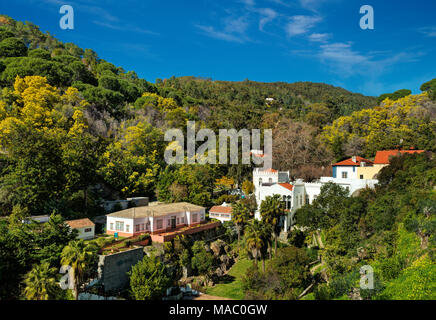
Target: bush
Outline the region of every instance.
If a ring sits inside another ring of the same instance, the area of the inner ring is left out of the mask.
[[[28,50],[24,42],[19,39],[15,38],[6,38],[0,42],[0,56],[3,57],[17,57],[26,56],[27,54],[27,50]]]

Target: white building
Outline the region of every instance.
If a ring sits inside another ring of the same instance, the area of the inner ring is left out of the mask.
[[[222,222],[222,223],[226,221],[231,221],[232,219],[232,207],[231,205],[224,202],[221,206],[213,206],[209,211],[209,218],[213,218],[218,220]]]
[[[106,234],[118,234],[118,236],[127,237],[147,233],[156,234],[175,230],[187,226],[197,225],[205,221],[205,208],[200,206],[184,202],[178,202],[180,203],[160,204],[152,206],[135,207],[112,213],[107,215],[106,230]]]
[[[349,196],[357,191],[368,187],[373,189],[379,181],[374,179],[362,179],[358,177],[356,168],[368,165],[372,165],[372,162],[360,157],[353,157],[333,165],[333,177],[322,177],[316,182],[309,183],[299,179],[289,184],[289,172],[282,172],[272,169],[263,170],[259,168],[255,168],[253,172],[253,181],[255,188],[255,193],[258,209],[255,215],[256,219],[262,219],[259,212],[261,203],[267,196],[280,195],[281,198],[288,213],[283,222],[284,231],[288,231],[290,227],[294,224],[293,218],[296,211],[306,204],[311,204],[321,192],[321,187],[330,182],[338,184],[345,189],[349,191]],[[336,177],[339,173],[340,177]]]
[[[353,156],[353,157],[334,164],[332,166],[333,170],[332,177],[342,179],[358,179],[358,168],[361,167],[373,166],[373,162],[358,156]]]

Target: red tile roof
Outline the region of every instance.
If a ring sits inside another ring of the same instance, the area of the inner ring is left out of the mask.
[[[232,212],[232,207],[230,206],[213,206],[209,211],[209,212],[214,213],[226,213],[231,214]]]
[[[288,183],[279,183],[279,185],[291,191],[293,190],[293,185]]]
[[[277,173],[278,171],[274,169],[271,168],[263,170],[263,172]]]
[[[94,226],[94,223],[90,220],[87,218],[83,218],[85,219],[81,219],[65,221],[72,229],[88,227],[90,227]]]
[[[389,158],[392,157],[407,153],[407,154],[422,153],[426,151],[424,150],[386,150],[382,151],[377,151],[374,162],[374,164],[389,164]]]
[[[350,158],[334,164],[331,166],[360,166],[360,162],[364,162],[368,164],[372,164],[373,162],[364,158],[360,157],[361,156],[356,156],[356,162],[353,161],[353,158]]]

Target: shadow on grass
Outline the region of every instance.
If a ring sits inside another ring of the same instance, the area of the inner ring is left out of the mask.
[[[225,284],[232,283],[237,278],[233,277],[235,276],[229,275],[228,274],[223,276],[216,280],[219,280],[215,283],[218,284]]]

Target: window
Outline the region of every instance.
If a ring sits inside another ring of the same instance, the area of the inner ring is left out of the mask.
[[[143,232],[145,228],[145,224],[141,224],[141,229]]]
[[[150,222],[147,222],[146,225],[146,230],[150,230]]]
[[[124,231],[124,222],[116,221],[116,223],[115,230],[118,231]]]
[[[135,232],[139,232],[140,230],[140,226],[138,223],[135,227]]]
[[[180,224],[180,218],[177,218],[177,224]]]
[[[127,225],[126,226],[126,232],[130,232],[129,227],[131,226]]]
[[[259,178],[259,185],[262,185],[262,178]]]
[[[192,223],[196,223],[198,220],[198,214],[196,213],[194,214],[192,214]]]
[[[273,181],[273,179],[271,178],[269,178],[269,183],[272,183]]]
[[[86,233],[93,231],[92,230],[92,228],[87,228],[83,231]]]
[[[171,221],[169,218],[167,221],[167,226],[170,227],[171,225]]]
[[[164,220],[160,219],[156,221],[156,229],[162,229],[163,225],[163,221]]]
[[[342,172],[342,177],[343,179],[347,179],[348,175],[348,173],[346,172]]]
[[[181,223],[184,224],[185,222],[184,221],[184,217],[181,217]]]
[[[309,196],[307,194],[305,197],[305,203],[306,205],[310,204]]]
[[[362,175],[360,175],[360,179],[364,179],[364,176]]]
[[[110,230],[114,230],[114,224],[112,223],[110,223]]]

